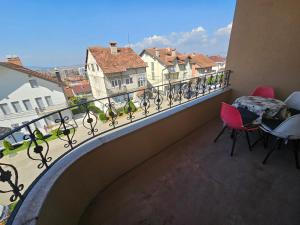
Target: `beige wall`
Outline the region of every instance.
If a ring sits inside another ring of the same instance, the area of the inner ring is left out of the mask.
[[[300,89],[300,0],[237,0],[237,3],[230,42],[226,68],[232,70],[231,81],[234,96],[246,95],[258,85],[270,85],[275,88],[277,97],[284,99],[292,92]]]
[[[179,112],[167,118],[142,128],[127,135],[105,144],[96,149],[78,160],[70,167],[65,171],[52,188],[43,206],[37,222],[40,225],[73,225],[78,224],[80,217],[87,206],[98,192],[102,190],[120,176],[162,150],[169,145],[179,140],[192,131],[215,117],[219,114],[220,102],[227,101],[231,96],[231,91],[227,91],[192,107]]]

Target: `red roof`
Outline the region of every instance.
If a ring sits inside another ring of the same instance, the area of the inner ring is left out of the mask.
[[[97,63],[103,71],[105,73],[114,73],[123,72],[129,69],[138,68],[142,68],[147,66],[145,62],[130,48],[117,48],[117,53],[115,54],[111,54],[111,52],[110,48],[96,47],[91,47],[87,49],[89,50],[95,59]]]
[[[172,57],[172,51],[174,51],[174,49],[168,48],[150,48],[143,50],[146,52],[157,59],[162,63],[167,66],[175,65],[174,64],[174,60],[176,59],[179,65],[180,64],[185,64],[187,59],[189,59],[191,64],[196,64],[198,68],[202,68],[211,67],[215,65],[214,61],[213,61],[206,56],[202,54],[182,54],[178,52],[177,51],[175,56],[173,55]],[[156,56],[156,51],[160,52],[159,53],[159,57]]]
[[[28,74],[28,75],[36,77],[52,82],[59,84],[61,84],[56,78],[51,76],[47,74],[42,73],[35,71],[32,70],[24,67],[20,65],[12,64],[14,63],[4,62],[0,62],[0,66],[3,66],[10,69],[18,71],[22,73]]]
[[[81,84],[75,85],[71,87],[67,86],[64,87],[64,91],[68,98],[69,97],[73,97],[75,95],[86,94],[91,92],[91,88],[89,83],[87,82],[82,82]]]
[[[211,60],[211,59],[206,56],[202,54],[192,54],[191,57],[192,58],[191,62],[196,64],[198,67],[199,68],[205,68],[215,66],[215,62]]]
[[[226,60],[226,58],[219,55],[215,55],[213,56],[209,56],[209,58],[215,62],[225,62]]]

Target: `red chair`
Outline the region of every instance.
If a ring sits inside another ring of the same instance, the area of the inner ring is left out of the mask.
[[[232,129],[232,132],[231,137],[233,140],[232,148],[231,151],[230,156],[233,156],[235,146],[237,137],[237,135],[240,131],[245,132],[249,149],[251,152],[252,150],[250,142],[249,133],[247,132],[251,131],[258,130],[258,127],[252,127],[244,125],[242,119],[241,115],[238,109],[233,106],[226,103],[222,102],[221,111],[220,115],[222,120],[224,124],[224,127],[215,139],[214,141],[215,143],[224,132],[226,128]]]
[[[258,96],[266,98],[273,98],[275,97],[275,93],[273,88],[268,86],[260,86],[256,88],[251,94],[251,96]]]

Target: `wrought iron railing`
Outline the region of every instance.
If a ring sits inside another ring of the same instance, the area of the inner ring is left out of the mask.
[[[0,137],[3,148],[0,152],[0,185],[1,200],[0,204],[4,205],[18,200],[17,208],[18,208],[35,182],[57,161],[81,144],[94,137],[115,129],[145,118],[180,105],[229,86],[230,71],[223,71],[208,74],[203,76],[147,88],[137,91],[124,93],[90,101],[79,101],[79,103],[50,113],[14,129]],[[7,222],[11,223],[13,216]]]

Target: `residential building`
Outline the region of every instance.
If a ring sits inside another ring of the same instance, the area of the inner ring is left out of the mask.
[[[0,84],[0,122],[2,127],[14,128],[41,116],[67,106],[66,98],[63,91],[63,87],[60,78],[55,78],[45,74],[31,70],[22,66],[21,60],[17,57],[12,57],[7,59],[7,62],[0,62],[0,77],[2,82]],[[55,123],[55,119],[58,119],[56,114],[34,124],[40,129]],[[65,112],[69,115],[67,111]]]
[[[211,59],[206,56],[202,54],[196,53],[194,53],[189,55],[191,59],[193,77],[198,76],[209,73],[213,71],[213,67],[217,65]]]
[[[212,68],[215,71],[224,70],[226,65],[226,58],[219,55],[212,55],[214,56],[209,56],[210,59],[215,62],[216,65]]]
[[[207,73],[211,72],[214,65],[214,62],[207,57],[201,54],[183,54],[176,51],[176,49],[170,48],[149,48],[143,50],[140,55],[144,61],[148,64],[147,71],[147,78],[149,82],[152,86],[168,83],[169,81],[173,82],[187,79]]]
[[[143,88],[147,86],[146,75],[146,64],[130,47],[121,48],[117,47],[117,43],[111,42],[109,47],[91,47],[87,49],[86,58],[87,75],[90,81],[91,88],[94,98],[102,98],[119,94],[127,91],[131,91]],[[120,97],[115,97],[111,99],[116,102],[120,102],[124,101],[124,98]]]
[[[73,97],[80,97],[89,98],[92,96],[91,89],[90,85],[88,80],[80,80],[74,81],[73,79],[73,81],[68,83],[68,85],[64,87],[64,91],[66,95],[68,98]]]

